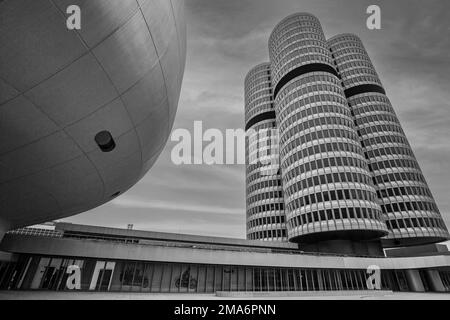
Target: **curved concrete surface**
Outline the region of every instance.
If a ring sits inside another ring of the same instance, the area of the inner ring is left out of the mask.
[[[65,217],[85,211],[105,203],[133,186],[153,165],[166,143],[176,113],[185,63],[186,34],[182,0],[0,0],[0,229],[9,229]],[[81,30],[68,30],[66,26],[66,7],[77,4],[81,10]],[[102,138],[96,134],[106,131]]]

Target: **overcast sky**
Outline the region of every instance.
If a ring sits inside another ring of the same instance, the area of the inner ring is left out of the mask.
[[[270,32],[281,19],[294,12],[309,12],[319,17],[327,38],[339,33],[356,33],[361,37],[370,55],[390,99],[398,115],[447,224],[450,228],[450,195],[449,191],[450,171],[450,26],[450,0],[411,1],[317,0],[186,0],[186,15],[188,26],[188,44],[186,70],[177,116],[174,127],[192,130],[194,121],[202,120],[204,128],[243,128],[244,118],[243,81],[248,70],[255,65],[268,60],[267,43]],[[158,161],[146,176],[130,190],[112,202],[90,211],[64,220],[69,222],[118,227],[125,227],[130,222],[137,229],[205,235],[245,238],[245,166],[172,165],[169,155],[175,143],[169,141]],[[366,9],[371,3],[380,5],[382,12],[382,30],[371,31],[366,28]]]

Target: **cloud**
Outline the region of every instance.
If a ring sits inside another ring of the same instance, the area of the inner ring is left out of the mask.
[[[112,205],[130,209],[133,208],[149,209],[172,210],[187,211],[197,213],[222,214],[234,214],[241,215],[243,212],[241,208],[233,208],[214,206],[195,205],[170,202],[159,201],[140,199],[136,199],[129,197],[124,197],[111,201]]]
[[[450,178],[450,93],[449,89],[450,78],[450,0],[380,0],[376,2],[382,9],[382,30],[376,31],[366,29],[366,8],[373,2],[368,0],[226,0],[188,0],[187,5],[188,40],[187,63],[181,96],[174,128],[193,128],[193,121],[202,120],[205,128],[242,128],[244,124],[244,93],[243,84],[246,73],[255,65],[268,60],[268,38],[274,26],[285,16],[298,11],[311,12],[319,18],[327,37],[346,32],[356,33],[361,37],[365,45],[404,128],[448,226],[450,226],[450,198],[447,191]],[[173,144],[170,140],[156,164],[140,182],[114,202],[69,219],[73,221],[126,227],[126,223],[135,223],[136,227],[150,230],[224,235],[245,238],[245,166],[174,166],[169,159]]]

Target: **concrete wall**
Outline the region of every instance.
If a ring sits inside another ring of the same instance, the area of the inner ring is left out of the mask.
[[[133,237],[138,238],[141,240],[147,239],[154,240],[159,240],[171,242],[183,242],[213,244],[222,245],[245,246],[250,246],[265,248],[291,249],[293,250],[298,249],[298,245],[293,243],[281,242],[249,240],[233,238],[202,236],[184,234],[170,233],[136,230],[131,230],[115,228],[104,227],[64,223],[56,223],[56,229],[65,232],[89,234],[101,234],[106,236],[121,237]]]

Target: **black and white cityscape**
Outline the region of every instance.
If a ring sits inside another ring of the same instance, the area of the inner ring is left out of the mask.
[[[344,7],[336,1],[200,0],[5,0],[0,1],[0,299],[168,299],[334,299],[418,300],[450,298],[450,200],[447,195],[450,172],[448,67],[450,63],[450,4],[443,0],[424,5],[418,1],[380,1],[376,4],[347,0]]]

